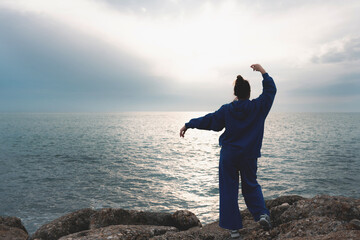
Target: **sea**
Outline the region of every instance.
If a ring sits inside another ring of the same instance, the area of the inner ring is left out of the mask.
[[[148,211],[174,212],[181,209],[186,209],[195,213],[203,224],[218,220],[219,195],[218,182],[218,165],[220,148],[218,142],[221,132],[188,129],[184,138],[179,138],[179,130],[189,119],[201,116],[206,112],[127,112],[124,113],[0,113],[0,216],[16,216],[20,218],[30,234],[35,232],[40,226],[68,213],[84,208],[118,208]],[[279,196],[293,194],[309,197],[321,194],[336,195],[360,198],[360,113],[281,113],[271,112],[266,121],[262,152],[262,156],[258,161],[258,180],[262,188],[265,199],[272,199]],[[240,194],[239,203],[241,210],[246,207]]]

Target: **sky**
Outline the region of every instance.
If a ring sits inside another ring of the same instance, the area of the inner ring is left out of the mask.
[[[216,111],[221,105],[233,101],[233,82],[238,74],[249,80],[252,88],[251,98],[257,98],[262,89],[260,73],[251,71],[250,64],[260,63],[274,79],[278,89],[272,111],[287,112],[360,112],[360,1],[356,0],[312,0],[294,1],[277,0],[271,1],[261,0],[225,1],[154,0],[0,0],[0,112],[111,112],[134,111]]]

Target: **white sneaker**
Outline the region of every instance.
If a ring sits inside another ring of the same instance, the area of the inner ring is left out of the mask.
[[[269,230],[271,229],[271,225],[270,218],[267,214],[263,214],[265,215],[261,215],[260,218],[259,222],[263,229],[265,230]]]
[[[237,240],[241,240],[240,234],[238,230],[232,230],[230,231],[231,237],[230,239],[235,240],[236,239]]]

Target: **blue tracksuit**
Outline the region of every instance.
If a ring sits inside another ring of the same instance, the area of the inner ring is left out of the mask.
[[[219,139],[219,143],[222,147],[220,154],[219,173],[220,207],[220,220],[219,225],[224,228],[233,230],[242,228],[242,223],[238,203],[239,173],[240,171],[242,192],[247,206],[256,221],[258,221],[261,214],[270,214],[266,208],[262,193],[261,188],[256,179],[257,163],[257,158],[261,156],[260,152],[263,136],[265,120],[271,108],[276,92],[276,87],[272,78],[266,72],[263,76],[263,92],[258,98],[251,100],[239,100],[223,105],[219,110],[199,118],[192,119],[184,126],[191,128],[220,131],[224,128],[226,129]]]

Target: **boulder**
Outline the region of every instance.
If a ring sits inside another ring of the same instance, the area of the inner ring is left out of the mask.
[[[21,229],[16,227],[12,227],[2,224],[0,224],[0,239],[3,240],[26,240],[28,239],[28,235],[25,231]]]
[[[213,222],[215,223],[208,224],[201,228],[199,227],[194,227],[189,229],[185,231],[175,232],[168,232],[162,235],[156,236],[152,238],[149,239],[153,240],[176,240],[193,239],[202,240],[200,239],[207,240],[221,240],[228,239],[230,236],[229,231],[223,229],[218,226],[218,222]]]
[[[274,207],[270,209],[270,212],[272,224],[274,227],[279,225],[280,222],[281,224],[281,215],[291,206],[286,202],[282,204]]]
[[[149,225],[153,226],[174,227],[172,228],[163,228],[166,229],[175,229],[186,230],[192,227],[201,226],[199,219],[192,212],[185,210],[181,210],[174,213],[150,212],[109,208],[99,209],[101,210],[83,209],[66,215],[54,220],[51,222],[40,227],[31,237],[32,240],[51,240],[56,239],[76,233],[103,228],[116,225],[138,225],[145,226]],[[133,233],[135,234],[137,230],[145,229],[148,232],[148,228],[124,228],[125,231],[133,229]],[[93,234],[104,234],[99,230],[100,231],[88,232],[89,236]],[[142,235],[146,234],[140,231],[139,234]],[[75,238],[80,238],[77,234]]]
[[[283,224],[272,230],[272,235],[276,235],[278,238],[282,239],[298,237],[305,237],[309,239],[315,236],[329,234],[329,233],[344,230],[346,230],[346,224],[342,221],[336,220],[329,217],[313,216],[308,218],[296,220]]]
[[[172,216],[171,216],[175,227],[182,231],[194,227],[201,227],[202,225],[200,222],[200,221],[195,214],[187,210],[179,210],[172,214]]]
[[[78,232],[84,231],[89,229],[91,215],[95,213],[96,211],[89,208],[88,209],[84,209],[65,215],[46,224],[42,226],[31,236],[31,240],[51,240],[58,239],[63,236]]]
[[[281,205],[285,203],[289,203],[287,204],[292,205],[296,202],[300,200],[304,200],[306,198],[296,195],[284,195],[286,196],[281,196],[275,199],[267,200],[265,202],[267,208],[270,209],[277,206]]]
[[[137,225],[113,225],[111,226],[89,230],[80,232],[62,237],[58,240],[92,240],[107,239],[116,240],[145,239],[149,239],[152,237],[165,234],[167,232],[178,232],[177,228],[173,227],[165,226],[138,225]]]
[[[3,240],[26,240],[28,237],[28,233],[24,226],[23,225],[20,218],[14,217],[0,217],[0,239]]]
[[[11,227],[18,228],[22,230],[26,233],[28,233],[24,226],[23,225],[21,219],[16,217],[1,217],[0,215],[0,224],[5,225]]]
[[[106,239],[129,239],[176,240],[184,239],[213,240],[220,240],[229,238],[229,231],[219,227],[217,222],[212,223],[202,226],[198,218],[191,212],[184,210],[173,213],[145,212],[141,211],[108,208],[97,210],[85,209],[66,215],[43,226],[33,235],[31,239],[59,239],[63,240]],[[255,222],[247,209],[241,211],[243,219],[243,228],[239,232],[244,239],[264,240],[269,239],[291,239],[295,240],[316,239],[320,240],[331,239],[360,239],[360,199],[341,197],[335,197],[323,195],[308,199],[294,195],[289,196],[283,196],[266,202],[271,214],[273,228],[269,231],[263,230],[258,222]]]
[[[106,208],[97,211],[92,215],[90,225],[90,229],[95,229],[112,225],[145,225],[168,226],[173,226],[181,230],[185,230],[197,226],[201,226],[200,222],[196,215],[191,212],[186,210],[182,210],[178,211],[173,214],[169,213],[157,212],[147,212],[131,210],[117,209],[110,208]]]
[[[350,227],[354,229],[355,230],[360,230],[360,220],[358,219],[354,219],[349,222],[350,223]]]
[[[360,199],[355,199],[344,197],[335,197],[323,195],[321,196],[317,196],[313,198],[300,200],[296,202],[292,205],[278,217],[278,223],[286,223],[295,220],[307,218],[314,216],[325,216],[344,221],[350,221],[353,219],[360,219],[360,209],[356,206],[360,206]]]
[[[145,212],[141,211],[129,210],[110,208],[105,208],[97,211],[93,214],[91,218],[90,229],[95,229],[112,225],[147,225],[168,226],[174,226],[173,219],[171,213],[153,212]]]

